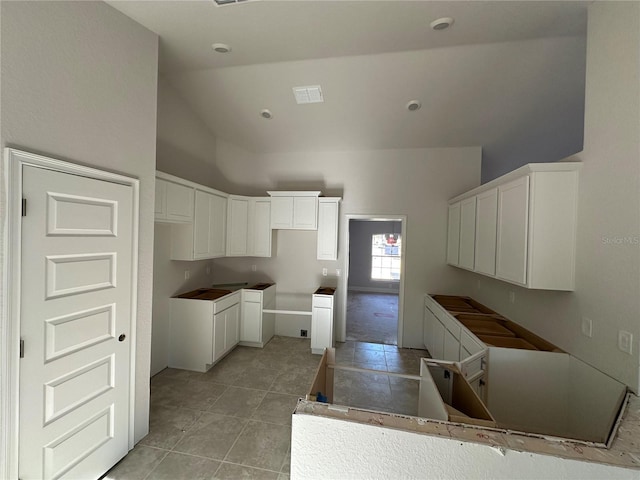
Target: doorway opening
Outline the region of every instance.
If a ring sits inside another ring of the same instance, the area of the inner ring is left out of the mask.
[[[395,345],[401,346],[401,321],[404,259],[403,250],[405,218],[401,217],[347,216],[348,225],[346,282],[347,290],[345,314],[345,341],[351,341]]]

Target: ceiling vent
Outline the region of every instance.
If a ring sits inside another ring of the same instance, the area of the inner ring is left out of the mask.
[[[293,91],[297,104],[321,103],[324,102],[322,91],[320,85],[312,85],[314,86],[293,87]]]

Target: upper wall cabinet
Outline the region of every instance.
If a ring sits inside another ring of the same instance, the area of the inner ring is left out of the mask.
[[[340,197],[320,197],[318,200],[318,221],[317,244],[317,260],[337,260],[338,252],[338,234],[339,212],[339,207]]]
[[[156,178],[155,199],[155,221],[171,223],[187,223],[193,221],[194,203],[194,188],[179,183],[183,181],[176,177],[159,172]]]
[[[564,290],[574,290],[574,285],[578,176],[581,163],[558,162],[547,164],[529,164],[451,200],[449,207],[449,215],[447,263],[531,289]]]
[[[280,229],[318,230],[318,197],[321,192],[317,191],[269,191],[268,193],[271,197],[271,229]]]
[[[270,225],[271,213],[271,199],[267,197],[250,197],[229,195],[227,230],[227,256],[242,256],[271,257],[272,234]]]

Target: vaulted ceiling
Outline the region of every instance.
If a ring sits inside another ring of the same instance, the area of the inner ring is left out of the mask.
[[[482,145],[486,155],[503,156],[532,151],[525,145],[535,143],[535,154],[567,155],[581,148],[585,64],[586,2],[472,1],[332,1],[320,0],[278,1],[260,0],[220,6],[209,0],[191,1],[113,1],[107,2],[160,36],[160,72],[217,136],[256,152],[434,147]],[[297,105],[291,87],[321,84],[325,103]],[[453,17],[451,28],[435,32],[428,24],[439,17]],[[213,52],[212,43],[229,44],[231,51],[225,54]],[[409,112],[405,106],[411,100],[421,101],[422,109]],[[259,115],[263,108],[272,112],[270,121]]]

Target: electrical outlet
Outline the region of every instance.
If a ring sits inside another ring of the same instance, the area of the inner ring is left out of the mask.
[[[323,268],[322,270],[322,274],[323,276],[327,276],[328,274],[328,270],[327,268]]]
[[[336,269],[336,276],[339,277],[341,276],[341,269]]]
[[[251,267],[251,269],[253,272],[257,271],[257,265],[253,264]]]
[[[510,291],[509,294],[509,299],[510,303],[514,304],[515,302],[515,293],[514,291]]]
[[[586,317],[582,317],[581,330],[583,335],[584,335],[590,338],[592,337],[592,321],[591,319]]]
[[[184,276],[185,280],[188,280],[190,277],[190,272],[189,270],[185,270],[184,272]]]
[[[305,337],[305,339],[308,335],[307,336],[308,331],[305,329],[301,329],[300,332],[300,337]]]
[[[631,355],[632,353],[633,334],[629,332],[623,330],[619,330],[618,335],[618,348],[622,351]]]

